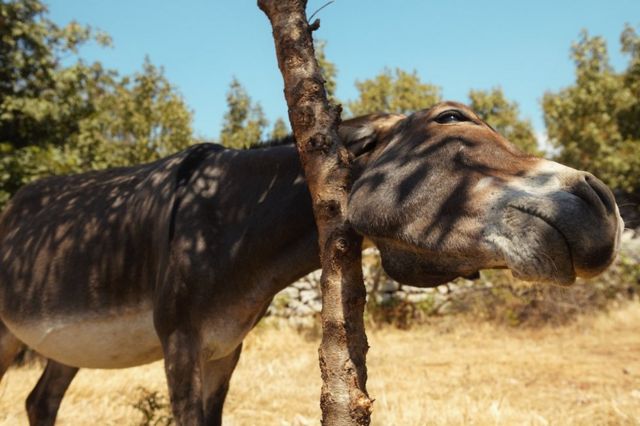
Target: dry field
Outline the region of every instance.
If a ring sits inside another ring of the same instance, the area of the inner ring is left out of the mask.
[[[374,425],[431,425],[448,424],[559,425],[640,424],[640,304],[635,303],[609,313],[582,319],[569,326],[531,330],[510,329],[482,324],[455,324],[447,320],[406,331],[384,329],[370,332],[369,390],[376,399],[373,420]],[[225,414],[226,425],[319,425],[318,397],[320,385],[317,363],[317,336],[271,325],[261,325],[247,340],[244,353],[233,380]],[[140,423],[141,413],[132,407],[140,396],[139,386],[165,393],[165,383],[161,363],[120,371],[82,370],[69,390],[59,415],[59,425],[133,425]],[[0,385],[0,425],[26,425],[22,402],[40,374],[40,366],[11,369]]]

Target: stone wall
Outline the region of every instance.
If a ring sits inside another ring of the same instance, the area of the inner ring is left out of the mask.
[[[380,272],[379,259],[376,249],[368,249],[363,254],[363,269],[368,298],[375,297],[378,304],[405,302],[420,304],[433,314],[447,314],[455,305],[455,301],[471,294],[477,294],[483,297],[494,288],[504,284],[505,274],[483,274],[483,279],[472,281],[461,279],[433,288],[422,288],[400,285]],[[319,269],[299,280],[276,295],[266,315],[278,318],[285,318],[294,323],[306,324],[312,322],[314,317],[321,312],[320,273]],[[603,275],[590,281],[593,286],[597,286],[599,281],[613,281],[638,280],[640,256],[640,235],[628,230],[623,233],[621,252],[616,263]],[[507,284],[531,286],[507,277]],[[640,288],[640,282],[632,285]],[[612,291],[610,285],[606,291]]]
[[[401,285],[377,271],[377,264],[365,264],[364,273],[367,290],[367,298],[375,297],[377,302],[382,304],[397,301],[407,301],[411,303],[420,303],[427,302],[432,304],[438,310],[446,311],[447,303],[453,294],[471,286],[474,282],[465,280],[458,280],[454,283],[450,283],[433,288],[423,288]],[[320,287],[320,279],[321,271],[317,270],[294,283],[277,294],[266,315],[283,318],[312,317],[320,313],[322,307]],[[367,255],[375,257],[376,253],[369,248]]]

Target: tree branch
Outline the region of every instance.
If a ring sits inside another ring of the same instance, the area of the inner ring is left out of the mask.
[[[258,5],[265,13],[271,22],[279,67],[283,76],[290,121],[311,195],[318,230],[321,259],[323,271],[321,281],[323,303],[322,314],[323,337],[319,352],[322,380],[321,405],[324,425],[369,425],[372,402],[366,390],[366,354],[368,346],[364,329],[363,314],[366,294],[362,277],[361,260],[361,238],[346,222],[347,198],[351,184],[350,169],[352,158],[339,139],[337,129],[339,123],[341,108],[332,106],[328,102],[320,69],[316,61],[311,32],[319,26],[319,22],[309,25],[305,12],[306,0],[258,0]]]

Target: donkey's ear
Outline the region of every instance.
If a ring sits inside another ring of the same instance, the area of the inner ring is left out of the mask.
[[[339,125],[339,134],[344,144],[351,153],[356,157],[369,153],[377,147],[381,142],[386,141],[398,123],[407,116],[399,114],[385,114],[377,113],[346,120]]]

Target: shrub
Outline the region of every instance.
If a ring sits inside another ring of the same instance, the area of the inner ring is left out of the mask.
[[[139,387],[138,390],[139,393],[137,401],[132,406],[142,414],[142,418],[139,423],[140,426],[154,426],[161,425],[166,426],[174,424],[170,411],[170,405],[166,397],[157,391],[151,391],[143,387]]]

